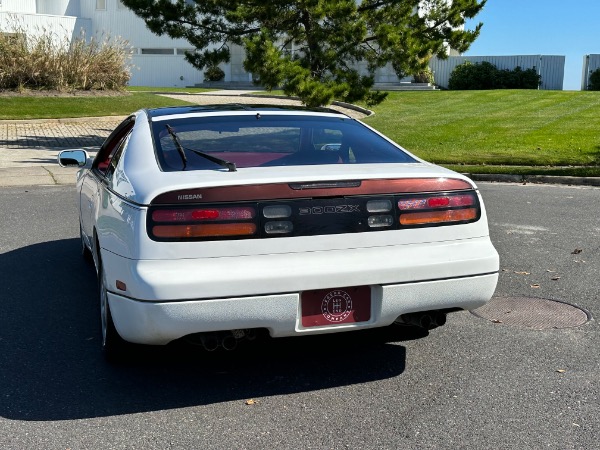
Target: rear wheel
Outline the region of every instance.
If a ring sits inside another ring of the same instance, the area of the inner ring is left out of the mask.
[[[113,321],[108,300],[108,293],[106,285],[105,275],[101,264],[99,264],[99,271],[98,275],[99,279],[100,307],[101,316],[102,348],[105,358],[113,361],[122,359],[125,355],[128,345],[128,343],[121,338],[116,329]]]

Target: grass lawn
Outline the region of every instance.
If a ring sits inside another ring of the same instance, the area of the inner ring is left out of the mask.
[[[536,166],[600,166],[600,92],[541,91],[531,90],[497,90],[493,91],[452,91],[392,92],[384,103],[373,108],[376,114],[364,121],[387,135],[410,151],[427,160],[441,164]]]
[[[376,114],[364,121],[388,136],[419,157],[464,172],[481,173],[556,174],[567,175],[600,176],[600,92],[545,91],[527,90],[497,90],[493,91],[458,91],[390,92],[386,101],[373,108]],[[0,119],[21,119],[124,115],[141,108],[180,105],[187,103],[156,95],[151,92],[202,92],[207,90],[192,88],[151,88],[137,87],[129,89],[129,95],[108,97],[96,96],[59,97],[9,96],[0,97]]]
[[[49,96],[6,96],[0,97],[0,120],[15,119],[71,118],[80,117],[96,117],[116,115],[125,115],[142,108],[147,108],[188,104],[187,102],[179,101],[146,92],[133,92],[127,95],[111,96],[71,96],[67,97]]]

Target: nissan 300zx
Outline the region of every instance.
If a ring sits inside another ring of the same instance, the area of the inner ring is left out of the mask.
[[[233,105],[145,109],[132,114],[113,131],[92,160],[84,150],[63,151],[59,156],[60,165],[79,165],[77,186],[82,253],[94,262],[99,281],[102,345],[107,356],[119,354],[129,343],[162,345],[184,337],[203,342],[207,349],[233,348],[238,340],[264,329],[273,337],[294,336],[340,332],[408,323],[430,328],[444,324],[447,312],[481,307],[492,297],[498,279],[499,257],[490,240],[485,209],[476,185],[467,177],[423,161],[363,123],[334,110]]]

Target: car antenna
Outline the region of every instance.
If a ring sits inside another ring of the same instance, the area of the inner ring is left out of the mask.
[[[180,155],[183,162],[183,169],[184,171],[187,166],[187,157],[186,157],[184,149],[178,137],[172,128],[168,123],[166,126],[168,132],[171,136]]]

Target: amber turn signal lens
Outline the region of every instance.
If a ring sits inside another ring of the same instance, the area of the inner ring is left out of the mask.
[[[439,224],[466,221],[470,221],[477,218],[477,209],[471,208],[466,209],[440,211],[420,212],[414,212],[401,214],[400,219],[400,224],[405,226],[416,225]]]
[[[212,237],[246,236],[255,234],[257,228],[254,223],[229,223],[225,224],[213,224],[191,225],[162,225],[154,226],[152,230],[155,237],[162,238],[187,238]]]

